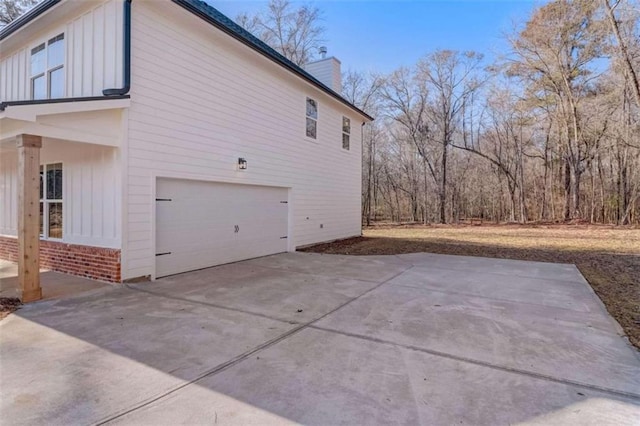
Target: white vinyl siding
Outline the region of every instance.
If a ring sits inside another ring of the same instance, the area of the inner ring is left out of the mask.
[[[123,245],[125,261],[123,279],[154,274],[155,264],[154,218],[156,177],[166,177],[290,188],[290,234],[289,249],[302,245],[360,234],[360,156],[359,135],[362,119],[343,104],[173,3],[159,2],[133,2],[132,46],[132,101],[129,113],[128,166],[126,241]],[[318,117],[317,143],[305,143],[305,102],[307,97],[317,100],[323,109]],[[343,115],[352,120],[351,149],[354,155],[345,155],[340,145]],[[238,170],[237,163],[241,156],[250,164],[247,170]]]
[[[61,95],[54,93],[47,97],[70,97],[101,96],[103,89],[122,86],[122,0],[107,0],[102,2],[92,1],[97,6],[79,16],[72,17],[49,28],[42,28],[40,35],[24,44],[22,48],[12,52],[0,52],[0,101],[10,101],[27,100],[32,98],[30,62],[32,50],[60,34],[64,34],[64,66],[62,74],[53,77],[64,77],[63,91]]]
[[[63,184],[62,188],[63,204],[63,242],[103,247],[120,248],[121,222],[121,186],[119,159],[117,150],[113,148],[59,141],[45,140],[41,152],[41,165],[63,163]],[[0,155],[0,235],[17,236],[17,150],[4,148]]]
[[[4,150],[0,149],[0,235],[17,236],[17,216],[18,210],[17,203],[18,199],[17,190],[17,154],[15,150]]]

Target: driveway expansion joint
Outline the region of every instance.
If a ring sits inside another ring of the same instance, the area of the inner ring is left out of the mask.
[[[255,354],[276,344],[311,326],[315,323],[321,320],[366,295],[399,276],[415,266],[408,264],[406,268],[355,297],[350,299],[332,310],[313,320],[299,326],[295,327],[279,336],[261,344],[223,363],[219,364],[211,369],[201,374],[197,377],[170,389],[159,395],[144,400],[132,407],[109,416],[95,423],[98,426],[107,424],[124,416],[147,406],[206,378],[213,376],[238,364]],[[154,295],[165,297],[147,291],[126,286],[133,291],[137,290]],[[199,302],[186,299],[185,302]]]
[[[347,276],[336,274],[331,275],[327,274],[317,273],[318,272],[311,273],[288,268],[284,267],[277,267],[260,265],[257,267],[261,268],[283,272],[291,273],[295,273],[305,275],[310,275],[328,278],[350,279],[351,280],[377,284],[381,281],[362,278],[355,278]],[[414,266],[408,264],[405,266]]]
[[[174,296],[171,296],[163,293],[131,286],[131,285],[125,283],[125,287],[130,290],[144,293],[155,296],[177,301],[205,306],[235,312],[241,313],[288,324],[301,324],[298,322],[282,318],[271,317],[261,313],[239,309],[213,303],[196,300]]]
[[[568,379],[559,378],[544,374],[473,359],[440,351],[423,348],[417,346],[398,343],[369,336],[332,329],[318,326],[310,325],[309,328],[321,331],[327,332],[389,346],[398,347],[439,357],[470,364],[489,368],[510,373],[522,375],[534,378],[596,391],[633,399],[640,401],[640,394],[618,390],[601,386],[584,383]]]
[[[540,303],[526,302],[494,297],[485,296],[467,292],[463,292],[441,289],[425,286],[426,287],[405,284],[389,283],[389,285],[406,288],[427,292],[431,292],[464,296],[495,301],[513,304],[533,306],[551,307]],[[550,306],[554,309],[587,314],[591,311],[584,311],[558,306]]]

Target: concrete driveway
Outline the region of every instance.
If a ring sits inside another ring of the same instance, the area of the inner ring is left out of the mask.
[[[424,254],[358,257],[289,253],[183,274],[149,283],[97,290],[82,296],[30,304],[0,323],[0,417],[5,424],[286,424],[511,424],[515,423],[592,424],[640,424],[640,356],[620,335],[620,330],[574,265],[555,264]]]

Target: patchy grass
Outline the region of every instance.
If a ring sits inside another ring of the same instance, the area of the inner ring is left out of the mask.
[[[466,225],[434,226],[412,225],[396,226],[387,225],[370,227],[364,230],[363,236],[307,248],[305,251],[339,254],[364,255],[397,254],[419,252],[488,257],[575,264],[604,303],[610,313],[621,325],[632,343],[640,349],[640,229],[586,225],[488,225],[476,226]]]

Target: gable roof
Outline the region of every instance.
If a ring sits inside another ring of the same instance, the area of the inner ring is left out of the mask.
[[[299,66],[295,64],[216,9],[208,4],[201,0],[172,0],[173,2],[239,41],[300,77],[366,118],[370,120],[375,119],[354,105]],[[60,2],[62,0],[44,0],[28,12],[0,30],[0,41],[7,37]]]
[[[179,5],[236,39],[287,69],[320,89],[370,120],[374,120],[372,117],[348,101],[338,93],[331,89],[305,70],[291,61],[259,39],[234,21],[223,14],[213,7],[201,0],[171,0],[175,3]]]

